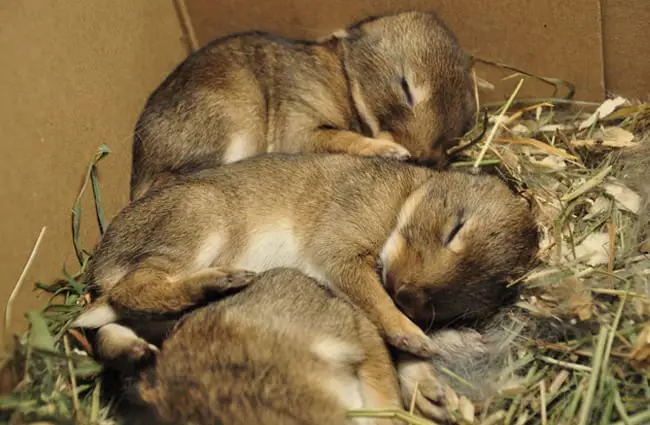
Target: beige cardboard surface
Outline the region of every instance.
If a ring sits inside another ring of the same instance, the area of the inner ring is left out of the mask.
[[[100,166],[106,215],[109,219],[127,202],[130,167],[130,135],[138,114],[148,94],[186,54],[185,45],[180,41],[181,31],[172,1],[154,0],[116,0],[109,2],[94,0],[79,2],[40,0],[3,0],[0,4],[0,52],[2,59],[0,70],[0,123],[2,146],[0,158],[0,274],[0,300],[3,308],[42,227],[47,226],[43,242],[14,307],[13,330],[24,330],[23,312],[27,309],[41,306],[43,298],[37,299],[32,290],[32,283],[38,280],[48,282],[60,276],[65,261],[72,272],[78,269],[71,242],[70,212],[84,172],[99,144],[106,143],[113,152]],[[84,246],[91,248],[98,237],[90,204],[86,202],[84,220]]]
[[[603,29],[605,65],[605,78],[607,91],[619,95],[638,98],[650,99],[650,0],[604,0],[603,5]]]
[[[405,0],[398,2],[387,0],[330,0],[326,2],[314,2],[302,0],[278,0],[261,2],[256,0],[223,1],[219,0],[184,0],[199,43],[203,44],[213,38],[233,32],[254,29],[270,31],[291,37],[313,38],[327,33],[368,15],[385,13],[407,9],[433,9],[446,21],[469,52],[482,58],[506,63],[538,75],[565,79],[580,85],[575,97],[585,100],[601,100],[604,92],[600,10],[599,0],[551,0],[543,2],[508,0],[493,2],[478,0]],[[527,80],[520,95],[550,96],[553,92],[545,84]],[[484,94],[485,98],[506,98],[519,80],[514,79],[498,86],[498,92]],[[477,73],[494,84],[509,73],[500,72],[480,66]]]

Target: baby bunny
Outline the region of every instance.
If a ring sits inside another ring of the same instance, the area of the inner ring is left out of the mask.
[[[274,153],[185,176],[156,189],[125,207],[108,227],[87,269],[86,280],[99,297],[72,325],[78,327],[100,329],[99,356],[105,358],[127,357],[134,361],[147,353],[148,342],[165,335],[151,324],[173,319],[223,293],[224,287],[213,283],[224,276],[224,268],[231,268],[230,288],[245,287],[247,280],[244,270],[259,272],[276,267],[293,267],[341,293],[362,310],[390,345],[416,356],[431,357],[437,349],[421,328],[431,325],[483,316],[501,305],[508,280],[518,277],[525,270],[537,250],[538,236],[536,225],[526,200],[513,194],[497,177],[445,172],[391,160],[347,155],[291,154]],[[409,359],[408,375],[427,376],[430,363]],[[429,390],[423,383],[418,389],[425,394]]]
[[[332,290],[294,269],[278,268],[261,273],[239,292],[187,314],[164,342],[154,364],[143,371],[137,389],[140,398],[151,410],[157,420],[148,419],[147,423],[177,424],[191,422],[198,425],[225,424],[303,425],[386,424],[398,423],[387,419],[370,419],[362,421],[347,417],[348,409],[373,408],[403,408],[397,377],[389,352],[377,330],[360,309],[336,294]]]
[[[238,33],[214,40],[185,59],[149,97],[135,128],[132,149],[131,199],[139,198],[150,188],[188,170],[212,167],[271,152],[296,153],[300,152],[343,153],[366,156],[381,156],[404,160],[408,158],[430,164],[445,164],[447,150],[458,143],[457,139],[472,127],[476,109],[469,70],[471,64],[454,35],[433,13],[410,11],[391,15],[369,18],[350,27],[342,35],[319,42],[289,40],[264,32]]]

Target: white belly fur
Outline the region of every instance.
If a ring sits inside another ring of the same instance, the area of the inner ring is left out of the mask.
[[[305,261],[304,254],[300,255],[302,250],[291,229],[282,227],[270,229],[261,229],[252,233],[249,237],[246,250],[242,254],[237,262],[236,267],[253,271],[258,272],[277,267],[292,267],[302,269],[302,265]]]
[[[295,268],[325,284],[329,284],[324,273],[306,256],[306,251],[295,236],[292,229],[288,226],[277,226],[272,228],[258,229],[250,233],[244,250],[234,262],[226,265],[236,268],[244,269],[256,272],[260,272],[279,267],[286,267]],[[228,249],[229,242],[223,234],[217,232],[206,237],[196,256],[194,263],[195,270],[204,268],[221,263],[220,258]]]
[[[226,164],[237,162],[257,154],[257,145],[252,141],[255,140],[247,135],[247,134],[243,133],[234,136],[229,142],[223,156],[223,163]]]

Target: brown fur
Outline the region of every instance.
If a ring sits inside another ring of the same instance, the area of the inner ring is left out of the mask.
[[[358,423],[345,417],[348,408],[398,408],[402,406],[396,374],[388,351],[376,329],[360,310],[311,278],[293,269],[274,269],[263,273],[241,292],[202,308],[184,317],[163,345],[154,367],[144,373],[139,389],[140,397],[153,408],[163,423],[223,424],[228,425],[350,424]],[[373,420],[370,424],[391,424],[389,420]]]
[[[503,280],[515,274],[530,261],[537,244],[536,227],[524,200],[513,195],[506,186],[494,177],[442,172],[386,160],[337,155],[297,155],[275,154],[262,156],[190,176],[127,206],[110,225],[89,268],[88,280],[99,287],[124,320],[133,314],[181,313],[199,301],[194,296],[179,304],[190,293],[180,282],[205,267],[235,267],[260,271],[274,265],[298,267],[341,290],[364,310],[394,346],[422,355],[432,354],[421,332],[396,309],[388,295],[381,289],[374,264],[380,256],[389,292],[394,293],[398,305],[422,325],[433,319],[448,321],[460,315],[481,314],[498,303]],[[161,299],[175,299],[175,305],[163,303]],[[394,238],[400,243],[388,248]],[[175,296],[161,295],[164,290]]]
[[[181,316],[197,299],[181,305],[165,301],[187,297],[187,289],[174,283],[207,267],[224,267],[261,271],[276,267],[295,267],[329,285],[362,309],[390,345],[419,356],[430,356],[437,350],[425,333],[397,308],[382,285],[376,266],[378,260],[399,306],[422,326],[427,322],[475,317],[501,305],[506,281],[521,272],[537,250],[538,232],[526,201],[516,196],[497,178],[434,170],[380,158],[364,158],[347,155],[291,154],[269,154],[180,178],[176,184],[160,187],[123,209],[108,228],[88,267],[87,281],[97,289],[101,296],[73,325],[98,328],[109,324],[136,331],[130,339],[150,340],[153,322]],[[435,378],[424,366],[417,373],[433,384]],[[451,232],[460,218],[464,223],[452,238]],[[420,391],[433,391],[422,383]]]
[[[188,311],[204,303],[209,299],[214,299],[247,286],[255,275],[249,271],[232,269],[225,267],[213,267],[182,275],[170,280],[163,270],[155,268],[153,260],[150,267],[143,266],[125,276],[118,287],[118,297],[121,289],[127,289],[131,293],[122,295],[131,299],[130,304],[131,308],[146,310],[152,303],[156,305],[163,316],[173,314],[171,318],[162,317],[139,328],[139,335],[127,327],[112,322],[99,328],[95,340],[95,348],[98,357],[114,368],[124,371],[130,371],[142,361],[149,360],[166,334],[175,323],[181,312]],[[153,291],[140,285],[141,282],[159,282],[168,280],[170,288],[166,291]]]
[[[410,157],[425,162],[444,164],[446,151],[472,126],[475,109],[468,59],[452,32],[432,13],[406,12],[366,20],[347,29],[344,36],[331,38],[320,43],[284,39],[268,33],[256,32],[238,33],[215,40],[190,56],[177,67],[150,96],[135,128],[131,184],[131,199],[140,198],[147,190],[191,169],[206,168],[269,152],[301,152],[346,153],[357,155],[377,155],[403,159]]]

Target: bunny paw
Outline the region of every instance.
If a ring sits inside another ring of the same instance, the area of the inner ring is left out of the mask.
[[[399,326],[395,327],[389,326],[385,327],[385,335],[387,343],[396,348],[419,357],[433,357],[438,351],[432,339],[427,336],[423,331],[409,320],[405,315],[400,318]]]
[[[229,289],[242,288],[248,286],[257,275],[255,272],[241,269],[221,268],[206,269],[206,279],[203,284],[205,291],[219,293]]]
[[[406,160],[411,158],[411,153],[404,147],[392,141],[383,139],[372,139],[368,138],[363,141],[355,145],[350,148],[350,153],[365,156],[378,156],[400,160]]]
[[[149,343],[142,339],[138,339],[138,340],[134,342],[127,354],[128,360],[133,363],[145,361],[154,357],[159,351],[158,347],[154,345]]]
[[[445,395],[447,387],[437,378],[435,370],[430,362],[426,360],[412,358],[406,355],[398,360],[397,366],[403,402],[408,406],[414,400],[415,410],[421,415],[433,421],[445,422],[449,419],[449,415],[447,411],[446,404],[447,400]]]

